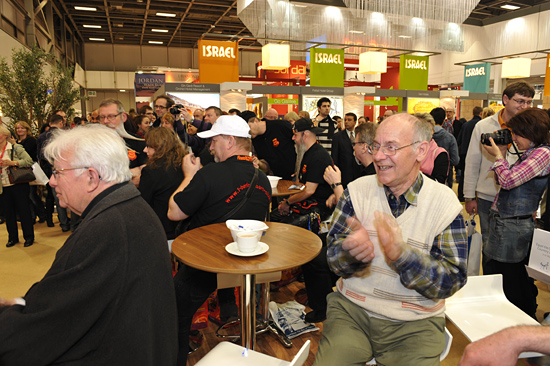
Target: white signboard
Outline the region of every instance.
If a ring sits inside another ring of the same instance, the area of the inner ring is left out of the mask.
[[[529,262],[528,266],[526,266],[529,276],[546,283],[550,285],[550,232],[539,229],[535,229],[533,239]]]

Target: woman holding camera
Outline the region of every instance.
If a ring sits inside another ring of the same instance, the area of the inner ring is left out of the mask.
[[[513,134],[512,139],[519,150],[525,150],[514,164],[510,164],[504,159],[508,145],[496,145],[492,137],[490,138],[491,146],[484,146],[487,151],[497,159],[491,168],[495,174],[495,178],[501,187],[492,205],[489,217],[489,238],[483,249],[483,254],[487,259],[483,274],[502,274],[504,291],[506,298],[536,320],[536,298],[538,291],[533,279],[528,276],[525,266],[528,261],[534,229],[534,215],[547,184],[550,171],[550,118],[545,110],[530,108],[517,114],[506,124]]]

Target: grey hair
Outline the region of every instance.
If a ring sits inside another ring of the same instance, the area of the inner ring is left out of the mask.
[[[412,124],[413,128],[413,142],[419,141],[420,142],[427,141],[425,142],[430,142],[432,138],[433,132],[432,126],[428,123],[421,120],[415,116],[405,112],[401,112],[384,119],[382,123],[386,123],[386,121],[393,120],[400,117],[401,123],[408,122]],[[415,152],[418,145],[417,146],[416,144],[412,147]]]
[[[431,129],[431,136],[429,141],[433,138],[433,134],[435,126],[435,121],[432,115],[428,113],[416,113],[413,115],[425,124],[429,125]]]
[[[117,105],[117,113],[122,114],[122,113],[126,114],[123,104],[118,100],[110,98],[111,99],[106,99],[101,102],[98,108],[98,112],[101,107],[106,107],[113,104]],[[115,129],[119,136],[125,138],[139,141],[143,141],[145,140],[131,135],[126,131],[124,127],[124,123],[121,117],[121,122]],[[127,118],[131,118],[128,115]]]
[[[356,135],[359,142],[364,142],[368,145],[372,145],[373,144],[376,133],[376,131],[378,127],[378,123],[370,122],[368,122],[357,126],[354,131]]]
[[[129,181],[133,176],[129,168],[129,160],[127,150],[123,140],[119,137],[115,131],[105,126],[98,124],[89,124],[69,130],[55,129],[52,136],[45,148],[44,153],[47,160],[53,165],[56,160],[68,161],[68,154],[72,153],[72,159],[71,164],[75,167],[92,167],[96,169],[104,182],[111,183],[120,183]]]

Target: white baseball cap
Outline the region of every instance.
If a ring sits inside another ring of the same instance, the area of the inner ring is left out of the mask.
[[[208,138],[219,135],[223,135],[248,138],[252,138],[249,133],[250,129],[248,123],[242,118],[236,115],[221,115],[216,121],[213,126],[210,130],[197,133],[200,138]]]

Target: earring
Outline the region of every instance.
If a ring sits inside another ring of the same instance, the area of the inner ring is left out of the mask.
[[[532,147],[535,145],[534,142],[530,142],[529,146]]]

